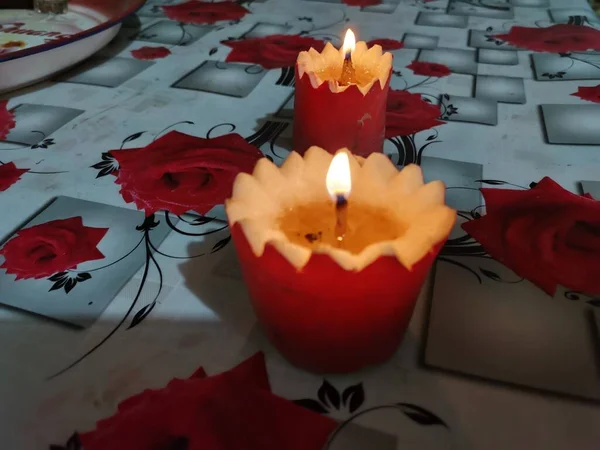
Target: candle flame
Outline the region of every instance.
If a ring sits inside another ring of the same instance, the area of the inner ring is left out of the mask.
[[[351,177],[349,160],[348,155],[345,151],[341,151],[336,154],[332,160],[326,176],[326,187],[331,198],[335,201],[341,196],[345,199],[347,199],[351,191]]]
[[[345,56],[352,53],[355,49],[356,43],[356,39],[354,34],[352,30],[348,29],[345,35],[345,36],[342,48],[342,52],[344,56]]]

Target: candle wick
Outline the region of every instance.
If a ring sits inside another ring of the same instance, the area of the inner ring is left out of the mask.
[[[351,56],[351,52],[347,52],[345,55],[342,70],[341,76],[339,82],[340,85],[348,85],[354,82],[355,71],[352,63]]]
[[[346,233],[347,229],[347,215],[348,203],[346,198],[342,195],[337,194],[336,197],[336,206],[335,204],[336,217],[335,236],[338,243],[338,247],[340,247],[342,243]]]

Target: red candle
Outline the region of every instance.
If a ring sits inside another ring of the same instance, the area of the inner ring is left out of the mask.
[[[285,358],[299,367],[321,373],[348,372],[385,361],[394,353],[404,334],[424,280],[439,250],[447,238],[455,219],[455,212],[444,205],[444,185],[440,182],[424,184],[420,168],[412,165],[399,172],[384,155],[375,153],[364,159],[341,153],[334,156],[314,146],[303,156],[292,152],[280,169],[266,159],[260,160],[252,175],[240,174],[235,181],[232,198],[227,201],[226,208],[234,242],[254,309],[269,339]],[[346,211],[340,212],[339,197],[344,198]],[[338,225],[340,217],[345,221],[342,234]],[[346,162],[339,163],[339,157],[346,157]]]
[[[321,54],[312,48],[299,54],[296,66],[296,87],[294,105],[294,149],[302,155],[312,144],[321,147],[332,153],[341,148],[348,147],[355,155],[366,156],[373,152],[382,152],[384,142],[386,106],[390,75],[392,68],[392,54],[382,52],[381,46],[375,45],[369,49],[364,41],[354,44],[354,34],[348,29],[342,50],[335,49],[329,42]]]

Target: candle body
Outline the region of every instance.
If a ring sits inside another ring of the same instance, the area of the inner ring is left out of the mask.
[[[407,327],[424,280],[441,247],[441,243],[423,258],[409,272],[394,256],[382,256],[363,270],[349,271],[343,269],[326,254],[313,254],[307,265],[298,271],[269,243],[260,258],[254,254],[239,223],[232,227],[232,236],[255,312],[269,339],[282,355],[296,366],[318,373],[342,373],[381,363],[391,357],[400,343]]]
[[[389,75],[383,88],[377,81],[364,96],[354,84],[341,92],[332,92],[327,82],[314,89],[307,74],[300,77],[296,65],[296,89],[294,103],[294,150],[302,155],[311,146],[316,145],[332,153],[345,146],[354,154],[365,157],[374,152],[383,152],[385,129],[386,105],[389,86]]]

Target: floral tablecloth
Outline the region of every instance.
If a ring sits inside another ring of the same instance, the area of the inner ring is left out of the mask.
[[[443,250],[438,270],[424,290],[401,348],[386,365],[343,376],[319,376],[293,368],[266,342],[248,301],[221,205],[231,177],[215,180],[185,177],[186,163],[208,140],[220,150],[220,174],[247,169],[261,152],[279,165],[291,149],[295,54],[307,45],[339,44],[345,29],[351,26],[361,40],[377,41],[395,56],[385,151],[396,165],[420,163],[427,179],[442,179],[448,186],[448,203],[461,212],[462,221],[477,219],[481,211],[480,187],[510,187],[524,190],[547,175],[570,191],[600,196],[600,53],[587,51],[588,29],[600,29],[600,22],[585,0],[317,0],[262,0],[223,4],[207,14],[169,8],[177,2],[153,0],[125,22],[116,40],[83,65],[54,79],[4,96],[0,112],[15,119],[0,134],[0,238],[6,240],[23,225],[38,226],[35,232],[19,232],[19,243],[4,247],[0,296],[0,332],[0,437],[3,449],[32,449],[65,442],[74,430],[92,429],[96,421],[113,413],[119,401],[145,389],[161,386],[174,377],[188,377],[200,364],[211,374],[228,368],[259,350],[265,351],[273,392],[335,419],[344,419],[373,407],[394,404],[400,408],[376,410],[357,419],[355,448],[484,449],[597,449],[600,441],[600,410],[597,403],[448,373],[430,366],[449,367],[448,363],[423,365],[424,338],[429,324],[430,299],[476,292],[457,273],[484,287],[481,296],[527,297],[529,290],[495,291],[511,282],[506,268],[473,265],[473,259],[484,254],[478,246],[459,237]],[[19,252],[37,252],[40,237],[71,249],[66,260],[49,263],[39,254],[43,268],[22,267]],[[600,301],[583,293],[559,290],[550,301],[596,310]],[[569,24],[569,33],[515,32],[515,25],[541,29],[557,24]]]

